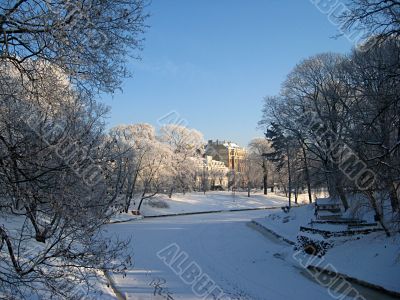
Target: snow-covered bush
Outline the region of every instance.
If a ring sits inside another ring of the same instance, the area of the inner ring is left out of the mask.
[[[332,247],[332,244],[326,241],[311,238],[311,237],[304,235],[299,235],[297,238],[297,242],[293,250],[302,251],[308,255],[312,255],[320,257],[324,256],[328,250],[328,249]]]
[[[149,200],[145,202],[145,204],[150,206],[154,208],[158,208],[167,209],[170,207],[168,203],[164,200],[160,199],[149,199]]]

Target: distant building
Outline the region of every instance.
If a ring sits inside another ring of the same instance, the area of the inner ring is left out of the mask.
[[[229,170],[234,170],[239,172],[243,172],[243,160],[246,154],[246,150],[233,142],[221,141],[216,140],[216,141],[209,140],[205,150],[205,155],[211,156],[213,160],[223,162]]]
[[[197,170],[197,183],[200,187],[203,179],[207,180],[207,186],[212,189],[216,187],[220,187],[224,189],[228,187],[228,174],[229,170],[222,161],[213,160],[212,156],[207,156],[207,154],[204,158],[198,161]]]

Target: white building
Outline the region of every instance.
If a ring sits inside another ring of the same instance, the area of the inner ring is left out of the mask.
[[[201,186],[203,178],[207,178],[208,186],[212,189],[217,188],[221,188],[226,189],[228,185],[228,175],[229,169],[225,165],[225,163],[221,161],[213,160],[212,156],[206,156],[199,162],[198,167],[198,182]]]

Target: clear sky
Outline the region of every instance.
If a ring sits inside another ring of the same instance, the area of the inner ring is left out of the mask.
[[[177,112],[189,127],[197,129],[204,133],[205,139],[221,139],[232,140],[244,146],[253,138],[264,135],[257,128],[257,123],[260,119],[263,97],[278,93],[281,84],[290,70],[301,60],[315,54],[328,51],[344,53],[350,51],[352,44],[343,37],[337,39],[331,38],[337,34],[337,28],[308,0],[153,0],[148,9],[151,15],[147,22],[150,27],[145,35],[144,49],[141,62],[131,61],[128,68],[134,72],[134,76],[124,81],[123,92],[118,92],[113,96],[105,95],[102,100],[112,108],[107,125],[135,123],[144,122],[156,125],[158,119],[172,111]]]

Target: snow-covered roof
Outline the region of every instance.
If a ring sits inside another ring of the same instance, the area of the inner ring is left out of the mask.
[[[240,148],[240,146],[235,143],[229,142],[227,142],[223,144],[225,147],[238,148]]]

